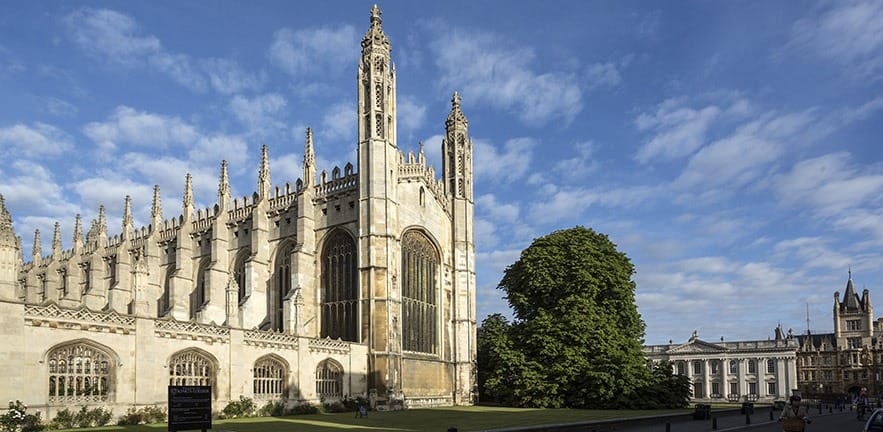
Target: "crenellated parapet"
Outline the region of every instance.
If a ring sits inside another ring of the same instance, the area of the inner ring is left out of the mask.
[[[399,182],[421,181],[425,184],[426,189],[430,191],[444,210],[449,214],[449,197],[445,195],[444,183],[442,179],[436,177],[436,173],[435,168],[427,163],[423,149],[423,144],[420,142],[420,151],[415,155],[412,150],[408,152],[407,159],[402,151],[398,151],[398,178]]]
[[[332,171],[330,180],[326,171],[322,171],[319,177],[319,183],[316,187],[315,192],[315,198],[329,198],[334,195],[341,193],[358,190],[358,173],[354,172],[353,164],[347,162],[342,175],[339,167],[335,167]]]

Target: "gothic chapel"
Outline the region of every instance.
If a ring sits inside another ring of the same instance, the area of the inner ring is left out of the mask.
[[[103,206],[85,236],[77,214],[71,250],[63,250],[57,223],[49,252],[44,255],[39,231],[35,233],[32,260],[24,264],[20,238],[15,236],[12,217],[0,200],[0,359],[18,370],[0,381],[0,400],[21,400],[50,419],[61,409],[77,405],[105,406],[119,416],[132,406],[165,405],[168,384],[211,384],[215,411],[243,395],[259,402],[316,403],[360,396],[386,408],[470,404],[473,396],[476,325],[474,247],[472,146],[458,93],[454,93],[442,143],[443,162],[440,180],[422,152],[402,154],[396,139],[396,72],[390,56],[391,45],[382,28],[380,9],[373,7],[358,66],[358,163],[317,174],[311,130],[306,131],[303,179],[273,187],[266,145],[263,149],[256,191],[251,197],[231,198],[225,161],[221,163],[217,204],[208,209],[195,209],[188,173],[181,215],[163,219],[159,187],[155,187],[150,225],[135,228],[128,196],[119,234],[109,236]]]

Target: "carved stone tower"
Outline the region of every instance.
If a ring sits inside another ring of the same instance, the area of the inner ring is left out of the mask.
[[[443,172],[445,191],[451,202],[453,270],[452,280],[454,297],[452,301],[452,312],[455,338],[454,345],[455,382],[454,404],[470,403],[475,380],[473,364],[476,354],[475,337],[476,333],[475,272],[474,222],[472,142],[468,134],[468,122],[460,107],[460,95],[455,92],[452,99],[452,109],[446,121],[446,132],[442,144]]]
[[[3,195],[0,195],[0,299],[7,300],[17,300],[19,296],[16,288],[18,276],[22,263],[22,257],[19,239],[15,235],[11,216],[5,206]]]
[[[401,392],[401,348],[399,344],[401,300],[397,292],[396,276],[394,272],[398,258],[395,254],[398,219],[397,182],[396,105],[395,70],[390,59],[391,46],[388,38],[381,27],[381,10],[376,5],[371,9],[370,26],[361,43],[362,53],[358,67],[359,181],[359,244],[361,316],[360,339],[369,346],[369,367],[368,387],[376,390],[381,398],[396,398]]]

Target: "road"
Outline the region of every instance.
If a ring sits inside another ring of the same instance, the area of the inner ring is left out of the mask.
[[[855,417],[855,413],[845,412],[841,414],[827,415],[813,418],[813,422],[807,426],[806,432],[858,432],[862,431],[865,421],[858,421]],[[753,432],[782,432],[782,427],[777,421],[775,423],[740,429],[741,430]]]

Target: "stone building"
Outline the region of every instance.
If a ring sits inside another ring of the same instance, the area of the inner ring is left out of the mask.
[[[103,207],[85,235],[78,215],[71,249],[63,250],[57,223],[49,251],[44,255],[39,231],[35,233],[32,259],[25,264],[12,217],[0,199],[0,359],[17,370],[0,381],[0,400],[19,399],[51,418],[58,409],[75,405],[102,405],[121,415],[129,407],[165,403],[168,384],[212,384],[215,410],[242,395],[263,401],[284,400],[288,405],[360,396],[386,407],[467,404],[472,403],[476,333],[472,145],[458,94],[454,94],[441,145],[443,160],[440,179],[421,152],[404,154],[396,144],[396,71],[390,55],[391,45],[382,28],[380,9],[373,7],[358,66],[358,161],[317,174],[311,130],[306,131],[302,177],[278,186],[271,182],[268,152],[264,146],[254,195],[234,199],[230,194],[226,162],[221,162],[217,204],[207,209],[195,209],[189,173],[180,215],[164,218],[159,189],[155,187],[149,226],[135,227],[128,196],[118,234],[109,235]]]
[[[834,293],[833,317],[834,325],[834,333],[804,335],[799,337],[800,346],[798,352],[798,377],[801,390],[806,394],[825,396],[832,395],[857,394],[862,387],[868,388],[873,397],[880,397],[883,392],[883,387],[877,383],[883,376],[883,338],[878,336],[883,329],[883,319],[874,320],[873,309],[868,290],[864,289],[860,298],[856,292],[850,271],[842,301],[839,291]]]
[[[687,376],[692,384],[693,394],[692,401],[699,402],[753,401],[770,402],[788,397],[797,384],[797,370],[795,364],[797,341],[790,331],[785,336],[781,329],[777,327],[775,340],[740,341],[730,342],[707,342],[699,339],[696,331],[685,344],[652,345],[643,347],[649,361],[657,362],[665,360],[671,362],[675,373]]]

